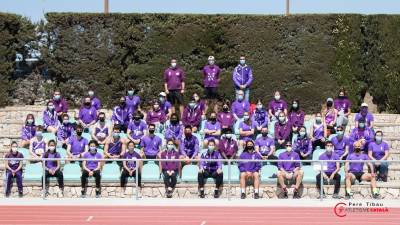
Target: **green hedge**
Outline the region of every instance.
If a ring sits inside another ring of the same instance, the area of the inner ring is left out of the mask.
[[[186,99],[192,92],[202,92],[202,82],[200,70],[204,66],[208,55],[214,55],[223,72],[220,93],[224,96],[232,98],[233,92],[231,73],[237,62],[240,55],[246,55],[248,64],[253,67],[255,79],[251,92],[252,99],[262,98],[265,103],[272,97],[273,90],[281,90],[286,100],[299,99],[309,114],[320,110],[320,106],[328,96],[335,96],[340,86],[346,87],[354,104],[354,110],[358,108],[366,91],[371,92],[380,110],[400,112],[399,69],[399,49],[400,16],[394,15],[389,16],[381,15],[368,16],[351,14],[275,16],[225,15],[134,14],[112,14],[50,13],[46,15],[47,23],[38,28],[47,35],[47,44],[41,49],[43,60],[48,66],[50,76],[68,97],[75,101],[89,88],[95,89],[106,106],[110,107],[114,105],[117,98],[125,93],[128,87],[135,86],[145,101],[152,99],[163,87],[162,75],[171,58],[176,58],[187,74],[187,90]]]

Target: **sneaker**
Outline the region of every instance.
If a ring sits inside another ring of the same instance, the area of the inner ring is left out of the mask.
[[[167,198],[172,198],[173,196],[173,195],[172,191],[167,191]]]
[[[286,188],[281,189],[283,190],[283,198],[286,199],[288,198],[288,192]]]
[[[6,193],[5,196],[7,198],[11,197],[10,196],[10,193]]]
[[[380,199],[381,197],[379,193],[375,193],[374,195],[373,193],[373,198],[376,199]]]
[[[96,198],[100,198],[101,196],[101,192],[97,190],[96,191]]]
[[[241,199],[245,199],[246,198],[246,194],[245,193],[241,193]]]
[[[336,199],[340,199],[340,196],[338,194],[334,193],[332,196],[332,198]]]
[[[352,198],[352,194],[346,193],[345,196],[346,199],[351,199]]]
[[[86,198],[86,191],[83,191],[82,189],[81,194],[81,198]]]
[[[294,188],[293,195],[293,199],[300,199],[301,197],[298,191],[298,189]]]
[[[200,193],[200,198],[205,198],[205,195],[204,190],[201,190]]]
[[[219,198],[220,195],[219,190],[215,190],[214,193],[214,198]]]
[[[22,198],[23,197],[23,193],[21,192],[19,192],[18,195],[19,198]]]
[[[63,190],[60,190],[59,194],[58,192],[58,197],[61,198],[65,197],[64,196],[64,194]]]
[[[259,193],[254,193],[254,199],[259,199]]]

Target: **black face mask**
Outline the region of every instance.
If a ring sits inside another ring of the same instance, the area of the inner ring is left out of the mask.
[[[226,112],[228,112],[229,108],[227,107],[223,107],[223,111]]]
[[[359,153],[360,151],[361,153],[361,148],[355,148],[355,152]]]
[[[155,132],[155,130],[153,129],[149,129],[149,133],[152,134],[156,133]]]
[[[82,131],[78,131],[76,132],[78,136],[81,136],[83,132]]]
[[[217,119],[215,118],[210,118],[210,121],[215,122],[216,122]]]
[[[134,120],[138,122],[138,120],[139,122],[141,118],[139,117],[134,117]]]
[[[339,99],[345,99],[347,97],[343,96],[338,96]]]
[[[185,133],[185,136],[190,138],[192,135],[192,133]]]
[[[123,107],[127,104],[124,102],[120,102],[120,106],[124,106]]]
[[[268,133],[262,133],[263,138],[264,137],[267,137],[268,135]]]
[[[328,102],[327,105],[328,107],[332,107],[333,103],[332,102]]]
[[[89,102],[85,102],[84,105],[86,106],[90,106],[92,104]]]
[[[175,125],[176,124],[178,123],[178,120],[176,119],[171,119],[171,123]]]
[[[105,122],[105,118],[104,117],[100,117],[99,120],[101,122]]]
[[[254,150],[254,146],[246,146],[247,151],[253,151]]]

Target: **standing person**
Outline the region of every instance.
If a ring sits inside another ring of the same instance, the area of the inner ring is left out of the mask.
[[[125,195],[126,191],[126,187],[128,180],[129,176],[130,177],[136,178],[136,170],[138,170],[138,175],[137,180],[138,185],[139,186],[135,187],[141,189],[141,174],[142,162],[136,163],[136,161],[123,161],[123,167],[120,179],[120,181],[122,192],[121,190],[122,195]],[[123,159],[132,160],[141,159],[141,157],[135,150],[135,144],[133,141],[129,141],[127,145],[128,150],[127,151],[122,157]]]
[[[235,100],[232,104],[232,112],[235,118],[235,120],[239,120],[242,119],[245,112],[249,112],[250,108],[250,103],[246,100],[244,98],[244,94],[243,90],[239,90],[238,92],[237,90],[236,102]]]
[[[312,136],[313,149],[316,149],[316,147],[320,147],[320,149],[324,149],[325,147],[325,143],[326,139],[324,135],[324,126],[325,128],[324,122],[322,119],[322,114],[320,113],[316,113],[315,118],[314,124],[313,124],[311,132]]]
[[[5,158],[9,158],[10,159],[6,160],[5,166],[6,172],[5,176],[6,178],[5,197],[10,197],[11,191],[13,184],[13,179],[16,178],[16,181],[18,189],[18,195],[20,198],[23,197],[22,172],[23,161],[24,155],[23,157],[22,153],[18,152],[18,145],[15,141],[11,143],[11,147],[10,151],[6,154]],[[13,159],[18,159],[19,157],[21,160],[15,160]]]
[[[218,145],[221,134],[221,126],[219,122],[217,120],[217,116],[215,112],[212,112],[210,115],[209,120],[205,123],[204,132],[205,136],[204,140],[203,145],[206,146],[208,145],[208,141],[212,139],[215,141],[216,145]]]
[[[294,100],[290,109],[289,112],[288,118],[290,123],[292,124],[292,131],[295,132],[302,126],[304,126],[304,119],[305,115],[304,111],[300,108],[300,105],[299,100]]]
[[[323,108],[322,112],[324,123],[324,135],[325,137],[329,137],[331,134],[335,134],[335,129],[337,118],[338,112],[334,107],[332,98],[328,98],[326,102],[326,108]]]
[[[92,104],[90,97],[86,97],[84,100],[83,104],[80,109],[79,112],[79,121],[78,121],[81,126],[83,126],[84,129],[87,133],[89,130],[89,128],[95,124],[97,119],[97,110]]]
[[[156,135],[155,134],[155,129],[156,129],[154,124],[149,124],[148,128],[149,134],[142,137],[140,145],[144,148],[144,157],[147,159],[156,159],[158,156],[160,152],[160,150],[162,146],[162,139]]]
[[[286,142],[286,152],[281,153],[278,158],[280,160],[294,160],[292,161],[278,161],[278,168],[279,170],[277,175],[278,177],[278,182],[280,185],[284,194],[284,198],[288,198],[288,191],[285,182],[286,179],[295,181],[295,185],[293,193],[293,198],[301,198],[299,191],[298,191],[303,179],[304,174],[299,161],[300,159],[299,154],[295,153],[297,152],[292,151],[292,146],[290,142]]]
[[[373,129],[374,123],[374,117],[372,113],[368,111],[368,104],[366,103],[362,103],[361,105],[360,112],[355,115],[355,120],[354,118],[355,123],[355,127],[358,127],[358,122],[359,124],[360,120],[364,120],[366,124],[366,127]]]
[[[240,56],[239,63],[235,68],[233,72],[232,77],[234,84],[236,92],[240,90],[243,91],[244,95],[244,99],[249,102],[250,92],[250,87],[253,81],[253,75],[252,68],[246,64],[246,60],[244,56]]]
[[[62,117],[62,123],[58,130],[57,135],[58,144],[59,142],[63,148],[68,148],[66,147],[69,142],[70,137],[72,137],[74,130],[73,124],[70,123],[68,114],[64,114]]]
[[[96,96],[95,95],[94,91],[93,90],[89,90],[88,93],[88,95],[91,101],[91,106],[95,108],[97,111],[98,112],[102,107],[100,99]]]
[[[290,137],[291,139],[292,126],[289,121],[288,122],[284,112],[282,111],[281,111],[278,116],[278,122],[275,123],[274,133],[275,137],[275,146],[279,149],[284,149],[286,145],[286,143],[291,142]]]
[[[264,129],[264,127],[268,128],[268,113],[266,109],[264,107],[262,103],[261,99],[258,99],[255,110],[252,117],[252,124],[255,131],[255,135],[260,134],[263,127]]]
[[[173,192],[175,188],[177,181],[177,177],[179,173],[180,167],[180,162],[178,161],[164,161],[159,163],[161,172],[162,173],[165,186],[166,192],[165,194],[167,198],[172,198]],[[175,144],[173,140],[169,139],[171,140],[167,140],[166,151],[161,152],[160,158],[163,159],[179,159],[180,157]]]
[[[126,107],[128,108],[128,112],[131,117],[136,111],[140,111],[140,107],[141,101],[140,97],[137,94],[136,96],[136,92],[132,86],[131,88],[129,88],[127,92],[127,96],[125,96]]]
[[[217,117],[218,122],[221,124],[221,128],[223,129],[228,128],[232,129],[234,125],[235,121],[235,118],[233,114],[230,110],[230,104],[229,100],[225,100],[222,107],[222,111],[218,112]]]
[[[84,152],[87,152],[88,148],[88,141],[86,138],[82,137],[83,129],[84,128],[80,125],[78,125],[76,129],[76,134],[69,138],[67,148],[67,152],[68,158],[73,159],[77,159],[82,157]]]
[[[336,199],[340,198],[339,193],[340,190],[341,176],[339,173],[340,167],[340,163],[338,162],[327,162],[326,164],[326,168],[323,168],[323,171],[319,173],[316,177],[316,181],[317,191],[320,192],[321,184],[321,174],[323,177],[323,182],[329,184],[334,184],[334,190],[332,198]],[[326,143],[326,150],[324,153],[319,156],[319,160],[338,160],[340,159],[338,155],[334,153],[333,148],[333,146],[332,142],[328,141]],[[325,194],[324,190],[322,194],[325,198]]]
[[[200,128],[202,116],[202,111],[199,104],[192,98],[189,103],[185,108],[182,117],[182,121],[184,126],[188,126],[189,124],[192,128],[194,133],[195,131],[196,133],[199,128]]]
[[[57,90],[53,93],[53,97],[52,101],[55,108],[55,110],[57,114],[59,121],[62,122],[63,117],[63,113],[64,114],[68,113],[68,104],[66,100],[61,95],[60,91],[58,90]]]
[[[245,189],[246,187],[246,181],[250,180],[253,182],[254,188],[254,198],[256,199],[260,198],[259,197],[260,171],[262,164],[261,162],[239,162],[240,177],[241,199],[245,199],[246,197]],[[260,154],[255,151],[255,149],[253,141],[249,140],[247,140],[245,146],[244,151],[241,153],[240,158],[242,160],[260,160],[262,159]]]
[[[122,131],[126,132],[129,122],[130,118],[129,117],[129,108],[127,107],[125,97],[121,97],[119,100],[119,105],[114,107],[112,115],[112,123],[113,127],[116,125],[118,125]]]
[[[36,131],[36,135],[35,137],[31,139],[29,147],[30,157],[33,158],[41,158],[44,153],[45,153],[46,145],[45,141],[43,137],[43,130],[42,126],[38,126]],[[33,163],[33,161],[30,162]]]
[[[234,138],[233,136],[232,129],[228,128],[224,128],[222,131],[223,134],[221,139],[219,143],[218,150],[220,151],[222,158],[227,159],[232,159],[236,158],[236,155],[238,150],[238,146],[237,142]]]
[[[186,125],[184,131],[184,136],[183,136],[179,146],[180,152],[180,158],[185,159],[187,160],[185,164],[190,164],[190,159],[196,159],[198,155],[199,149],[199,141],[197,137],[192,134],[192,128],[190,125]]]
[[[141,139],[144,135],[146,135],[148,127],[146,122],[145,121],[141,119],[141,116],[139,112],[135,112],[133,117],[133,121],[130,122],[128,126],[128,132],[127,130],[128,139],[132,141],[136,144],[139,144]]]
[[[20,147],[24,147],[29,146],[31,139],[35,137],[37,128],[35,124],[35,120],[33,114],[28,114],[26,117],[24,126],[22,127],[21,132],[21,138]]]
[[[148,112],[146,116],[146,123],[149,124],[154,124],[156,127],[157,133],[161,133],[163,131],[165,122],[166,122],[166,116],[163,110],[161,110],[160,105],[158,100],[154,100],[153,103],[152,109],[149,111]]]
[[[103,158],[102,154],[97,152],[97,149],[98,145],[96,141],[92,140],[89,144],[89,151],[84,153],[83,156],[84,160],[82,164],[83,166],[82,170],[81,183],[82,190],[81,193],[81,197],[84,198],[86,197],[88,180],[89,177],[93,177],[95,178],[96,190],[96,198],[99,198],[101,195],[101,174],[102,162],[96,160],[102,159],[104,159]]]
[[[204,92],[205,96],[206,102],[207,107],[211,102],[214,106],[214,112],[217,112],[217,106],[215,101],[219,98],[217,89],[218,89],[220,78],[221,69],[216,65],[215,64],[215,57],[213,56],[209,56],[208,59],[208,64],[204,66],[203,71],[202,69],[203,77]]]
[[[48,101],[50,102],[47,102],[47,106],[45,110],[43,112],[43,117],[42,115],[44,128],[47,132],[55,133],[53,134],[57,133],[58,128],[60,124],[59,120],[58,119],[57,113],[55,110],[54,105],[52,101]]]
[[[350,100],[347,96],[346,92],[344,88],[341,88],[339,91],[338,97],[334,100],[334,106],[337,111],[338,111],[338,115],[336,123],[337,127],[341,126],[345,129],[348,123],[349,117],[351,113],[351,108],[352,104]]]
[[[43,158],[46,159],[55,159],[53,160],[49,160],[45,162],[45,196],[47,197],[49,194],[49,183],[50,177],[54,177],[57,178],[58,185],[60,190],[59,196],[57,197],[63,197],[64,189],[64,181],[63,174],[61,170],[61,163],[59,159],[61,159],[61,155],[56,150],[56,144],[55,140],[50,140],[48,143],[47,151],[44,153]]]
[[[268,105],[270,120],[273,121],[278,121],[279,118],[278,117],[281,112],[283,112],[285,116],[288,115],[287,109],[287,105],[286,101],[281,98],[281,95],[279,91],[275,91],[274,95],[274,99],[270,101]]]
[[[170,67],[165,70],[164,73],[164,86],[165,92],[168,96],[169,101],[174,105],[173,112],[175,112],[175,107],[178,103],[181,116],[183,113],[184,108],[183,103],[183,95],[185,91],[185,74],[182,68],[178,67],[177,64],[177,60],[172,58]]]
[[[166,115],[167,120],[168,118],[169,120],[173,112],[172,111],[172,103],[167,100],[167,96],[165,92],[160,92],[159,97],[159,101],[161,110],[163,110],[165,115]]]
[[[99,145],[105,145],[107,138],[111,137],[110,136],[111,131],[111,127],[106,123],[106,117],[104,112],[100,112],[98,115],[98,121],[95,125],[93,130],[92,131],[91,135],[92,139],[97,141]]]
[[[388,166],[387,160],[390,154],[389,153],[389,146],[387,142],[383,141],[383,133],[382,131],[378,131],[375,133],[375,137],[374,141],[369,144],[368,149],[368,155],[371,160],[378,160],[378,162],[373,163],[374,168],[377,174],[377,180],[380,181],[387,182],[388,170]]]
[[[215,179],[215,183],[214,198],[219,198],[220,194],[220,189],[223,184],[223,180],[222,163],[221,161],[213,162],[208,161],[208,159],[215,160],[222,159],[221,155],[220,155],[219,151],[216,151],[216,144],[213,138],[208,143],[207,152],[202,153],[200,157],[205,161],[200,161],[199,165],[198,182],[199,186],[200,198],[205,198],[204,187],[208,178],[212,178]]]

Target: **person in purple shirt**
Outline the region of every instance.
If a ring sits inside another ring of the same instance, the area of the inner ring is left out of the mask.
[[[64,98],[63,99],[59,90],[56,90],[53,95],[53,97],[52,101],[55,108],[55,110],[57,114],[59,121],[62,122],[62,120],[63,114],[68,112],[68,105],[67,101]]]
[[[184,129],[183,125],[179,120],[178,115],[175,113],[173,113],[170,118],[170,120],[166,122],[165,131],[165,139],[168,140],[172,140],[175,144],[175,145],[179,146],[180,141],[183,135],[183,131]]]
[[[70,139],[69,137],[67,148],[67,154],[68,158],[73,159],[81,158],[82,157],[84,152],[87,152],[88,148],[88,141],[86,138],[82,137],[83,129],[84,128],[80,125],[78,125],[76,129],[76,135],[73,135]]]
[[[340,126],[341,127],[337,127],[336,136],[331,139],[331,141],[334,147],[334,153],[339,156],[341,160],[347,159],[346,158],[349,152],[349,139],[348,137],[344,135],[344,128]]]
[[[233,72],[232,77],[236,91],[240,90],[244,92],[246,101],[249,101],[250,93],[250,87],[253,81],[253,75],[252,68],[246,64],[245,56],[241,56],[239,60],[239,64],[235,67]]]
[[[129,108],[127,107],[125,97],[121,97],[119,101],[119,105],[114,107],[112,115],[112,118],[113,126],[118,125],[121,129],[123,131],[126,133],[130,118],[129,115]]]
[[[180,165],[181,165],[179,161],[164,161],[159,163],[160,169],[163,176],[166,191],[165,196],[168,198],[172,198],[173,192],[175,188],[177,181],[177,177],[179,174],[180,169]],[[171,139],[167,141],[166,150],[161,152],[160,157],[162,159],[179,159],[180,157],[175,144],[173,140],[171,140]]]
[[[289,121],[287,121],[287,119],[284,113],[285,112],[280,112],[278,116],[278,122],[275,123],[274,131],[275,139],[275,144],[276,148],[281,149],[285,148],[286,144],[286,143],[290,142],[292,127]]]
[[[193,128],[193,132],[197,132],[201,124],[202,112],[202,111],[199,104],[196,103],[195,99],[192,98],[189,103],[185,108],[182,117],[182,121],[184,126],[188,126],[189,125]]]
[[[257,138],[255,142],[255,146],[256,152],[257,152],[261,155],[263,160],[264,160],[268,159],[273,160],[278,158],[274,155],[275,151],[275,142],[273,138],[268,136],[268,129],[267,127],[263,127],[261,131],[261,136]],[[272,165],[276,165],[275,161],[274,163],[273,161]]]
[[[98,122],[95,124],[93,129],[92,130],[91,136],[93,140],[96,140],[99,145],[105,145],[107,138],[109,138],[111,133],[111,127],[106,122],[106,116],[104,112],[100,112],[98,115]]]
[[[45,152],[46,147],[46,143],[43,137],[43,128],[42,126],[38,126],[36,131],[36,135],[35,137],[31,139],[29,147],[30,157],[33,158],[41,158],[42,156]],[[31,163],[35,162],[37,161],[31,161]],[[39,162],[38,160],[37,162]]]
[[[36,134],[36,129],[35,120],[33,114],[28,114],[26,117],[24,126],[22,127],[21,132],[21,136],[20,147],[24,147],[29,146],[30,142],[30,141]]]
[[[221,133],[221,125],[217,120],[217,116],[215,112],[212,112],[210,115],[209,120],[205,123],[204,132],[205,135],[204,140],[203,146],[207,146],[209,140],[213,139],[217,146],[219,143],[219,141]]]
[[[322,168],[322,172],[321,172],[317,175],[316,176],[316,183],[317,191],[320,191],[321,183],[321,175],[322,173],[324,185],[325,184],[326,185],[334,184],[334,190],[332,198],[336,199],[340,198],[339,194],[341,182],[341,177],[339,173],[340,167],[340,163],[338,162],[326,162],[324,167]],[[328,141],[326,143],[326,151],[319,156],[319,160],[338,160],[340,159],[338,155],[334,153],[334,148],[332,142]],[[321,194],[325,197],[325,193],[324,190]]]
[[[206,113],[208,110],[208,105],[207,105],[205,100],[201,98],[199,94],[196,92],[194,92],[192,96],[192,99],[194,99],[196,103],[199,107],[202,113],[202,117],[201,115],[202,120],[206,120]]]
[[[325,137],[329,137],[331,134],[335,134],[335,129],[337,118],[338,112],[334,107],[333,100],[332,98],[328,98],[325,106],[323,106],[322,112],[324,128],[324,135]]]
[[[149,124],[148,129],[149,134],[142,137],[141,142],[142,143],[140,143],[144,150],[143,149],[144,157],[147,159],[156,159],[158,156],[160,152],[160,150],[162,146],[162,139],[156,135],[155,134],[155,125],[153,124]]]
[[[93,108],[90,97],[86,97],[84,100],[83,104],[80,109],[79,112],[79,124],[83,126],[84,130],[87,130],[96,123],[97,117],[97,110],[94,106]]]
[[[199,141],[197,137],[192,134],[192,128],[190,125],[186,125],[184,131],[184,136],[183,136],[179,146],[180,152],[180,158],[188,160],[187,162],[186,160],[186,164],[190,164],[189,158],[190,159],[194,159],[198,158],[199,146]]]
[[[57,133],[58,128],[60,124],[59,120],[58,119],[57,113],[55,110],[54,105],[52,101],[49,101],[47,104],[46,110],[43,111],[43,117],[42,115],[44,128],[47,132],[55,133],[53,134]]]
[[[143,120],[142,120],[139,112],[135,112],[133,118],[133,120],[129,123],[128,127],[127,136],[128,134],[128,139],[132,141],[136,144],[139,144],[141,139],[147,132],[147,123]]]
[[[84,153],[83,155],[83,159],[87,159],[82,163],[83,166],[81,178],[81,185],[82,189],[81,193],[81,197],[84,198],[86,197],[87,188],[88,180],[89,177],[94,177],[95,179],[96,191],[95,189],[96,197],[96,198],[100,198],[101,194],[101,172],[102,164],[104,164],[100,161],[95,161],[103,158],[102,154],[97,152],[98,143],[92,139],[89,143],[89,151]]]
[[[178,67],[177,64],[177,60],[172,58],[171,62],[171,66],[167,68],[164,72],[164,86],[165,92],[168,96],[168,100],[174,105],[179,104],[180,114],[181,116],[183,113],[183,95],[185,91],[185,74],[182,68]],[[175,109],[173,109],[173,112],[175,112]]]
[[[121,129],[118,125],[113,127],[113,131],[111,137],[107,140],[105,145],[104,148],[104,154],[106,159],[117,159],[123,156],[126,150],[126,145],[127,141],[123,138],[121,136]],[[117,162],[118,165],[122,166],[122,162]],[[112,163],[110,162],[105,162],[108,163]]]
[[[6,187],[4,187],[5,191],[5,195],[7,198],[10,197],[14,178],[15,178],[17,184],[18,190],[18,194],[20,198],[23,197],[23,186],[22,182],[23,178],[22,173],[23,159],[24,157],[22,153],[18,152],[18,146],[16,142],[15,141],[11,143],[11,148],[9,152],[4,157],[9,159],[5,161],[6,165],[5,179],[6,183]],[[16,159],[16,160],[12,160],[9,158]],[[22,159],[21,160],[17,160],[18,158]]]
[[[241,90],[240,89],[237,93],[237,100],[232,103],[232,110],[231,110],[236,120],[242,119],[245,112],[249,112],[250,108],[250,103],[246,100],[244,98],[244,92]]]
[[[312,141],[307,136],[306,129],[304,126],[300,126],[302,127],[299,127],[298,135],[293,144],[293,151],[294,151],[299,154],[300,158],[304,160],[311,160],[312,158],[312,152],[313,150],[312,145]],[[310,163],[302,163],[305,165],[310,165]]]
[[[281,97],[281,95],[279,91],[275,91],[274,95],[274,99],[269,102],[268,107],[269,116],[271,121],[277,121],[280,112],[283,112],[285,116],[288,114],[287,109],[287,103]]]
[[[160,105],[158,100],[154,100],[153,103],[152,109],[149,111],[148,112],[146,116],[146,123],[149,124],[154,124],[156,127],[157,132],[160,133],[163,129],[164,124],[166,120],[166,116],[163,110],[161,110]]]
[[[317,149],[315,148],[320,147],[320,149],[324,149],[326,140],[324,133],[324,126],[325,128],[322,118],[322,114],[320,113],[316,113],[314,122],[312,128],[310,132],[312,136],[313,148],[313,149]]]
[[[219,98],[217,90],[220,82],[220,77],[221,69],[216,65],[215,64],[215,57],[213,56],[209,56],[208,59],[208,64],[204,66],[202,72],[203,76],[204,92],[207,106],[208,104],[209,106],[209,100],[213,101],[215,103],[214,99],[215,101]]]
[[[345,131],[345,129],[348,123],[349,117],[351,113],[351,108],[352,104],[350,100],[348,98],[346,92],[344,88],[342,88],[339,90],[338,99],[337,97],[334,101],[334,106],[337,111],[338,111],[338,115],[336,123],[336,127],[343,126]]]
[[[239,162],[240,180],[241,195],[241,199],[245,199],[246,197],[245,189],[246,187],[246,181],[250,180],[253,182],[254,190],[254,198],[256,199],[260,198],[259,197],[260,171],[262,164],[261,162],[249,162],[243,161],[245,162]],[[245,145],[245,147],[239,158],[242,160],[260,160],[262,159],[260,154],[255,151],[255,149],[254,144],[252,140],[248,140]]]
[[[380,181],[387,182],[388,170],[388,165],[387,160],[390,154],[389,153],[389,146],[387,142],[383,141],[383,132],[378,130],[375,134],[375,141],[371,142],[368,147],[368,155],[371,160],[378,160],[378,162],[373,163],[375,170],[373,170],[377,172],[377,180]]]
[[[218,112],[217,117],[218,122],[221,124],[221,128],[231,128],[233,127],[235,122],[235,118],[233,114],[230,110],[230,102],[228,101],[223,102],[222,111]]]
[[[291,143],[287,141],[286,146],[286,152],[283,152],[279,155],[278,160],[292,160],[290,161],[278,161],[278,171],[277,175],[279,184],[282,189],[283,195],[284,198],[288,198],[288,192],[287,187],[285,181],[286,179],[291,181],[295,183],[293,194],[293,198],[301,198],[298,190],[302,182],[304,173],[301,167],[300,158],[299,154],[293,151]]]
[[[48,161],[45,162],[45,196],[47,197],[49,194],[49,185],[50,177],[54,177],[57,179],[58,185],[60,190],[59,197],[62,197],[64,192],[64,182],[63,173],[61,170],[61,164],[60,160],[56,160],[57,159],[61,159],[61,155],[56,150],[56,144],[55,140],[50,140],[48,143],[47,151],[44,153],[43,158],[46,159],[53,159],[55,160]]]
[[[94,92],[93,90],[89,90],[88,92],[88,96],[90,97],[91,102],[91,106],[92,106],[98,111],[102,108],[101,101],[100,102],[99,98],[96,97]]]
[[[198,182],[199,186],[200,198],[205,198],[204,187],[208,178],[213,178],[215,181],[214,198],[219,198],[220,194],[220,189],[223,184],[223,180],[222,163],[221,161],[216,162],[212,161],[206,161],[209,159],[213,160],[222,159],[222,158],[219,152],[216,148],[216,144],[213,138],[208,142],[207,151],[201,154],[200,158],[204,160],[199,162]]]
[[[170,103],[167,99],[167,96],[165,92],[160,92],[159,97],[159,101],[161,110],[163,110],[166,117],[168,120],[171,117],[172,113],[172,107],[173,109],[171,102]]]
[[[346,186],[346,193],[345,195],[346,199],[352,198],[351,187],[355,180],[362,181],[370,181],[370,185],[372,190],[372,196],[376,199],[380,198],[376,184],[376,175],[372,163],[367,163],[370,171],[365,173],[363,168],[364,166],[364,162],[351,162],[352,160],[361,161],[365,160],[369,160],[368,155],[362,152],[362,144],[359,140],[354,146],[355,147],[354,152],[350,154],[347,158],[348,161],[345,164],[345,168],[346,180],[345,178]]]
[[[255,132],[254,131],[254,127],[251,120],[248,112],[244,112],[243,119],[244,120],[239,123],[239,140],[240,138],[239,145],[243,147],[244,147],[246,142],[249,140],[252,140],[253,137]]]
[[[261,133],[262,128],[267,127],[268,127],[268,113],[264,107],[262,103],[261,99],[258,99],[256,107],[256,109],[253,114],[252,117],[252,123],[253,127],[255,130],[255,134],[257,134]]]
[[[297,133],[298,128],[304,125],[304,119],[305,115],[304,111],[300,108],[300,104],[299,100],[294,100],[290,109],[289,112],[288,118],[290,123],[292,124],[292,131],[296,131]]]
[[[70,123],[68,114],[64,114],[62,118],[63,118],[62,123],[59,128],[57,134],[57,139],[59,144],[65,149],[69,141],[69,138],[73,135],[74,131],[74,129],[73,124]]]
[[[127,92],[127,96],[125,96],[125,99],[126,105],[128,109],[129,114],[132,115],[137,111],[139,110],[140,112],[140,108],[141,100],[139,96],[134,94],[136,91],[131,86]]]
[[[359,142],[362,144],[362,147],[361,147],[364,152],[367,152],[368,150],[368,146],[371,141],[373,141],[374,135],[373,131],[370,128],[366,127],[366,124],[364,119],[363,118],[359,120],[358,127],[353,128],[353,130],[352,130],[349,138],[350,140],[350,147],[349,152],[352,153],[354,148],[354,143]]]
[[[136,171],[138,168],[138,186],[137,188],[141,189],[141,175],[142,161],[138,162],[138,166],[135,161],[123,161],[123,167],[120,178],[121,192],[124,196],[126,192],[126,187],[128,180],[129,176],[130,177],[136,178]],[[135,144],[133,141],[129,141],[127,145],[127,149],[128,149],[122,157],[124,159],[130,160],[141,159],[141,157],[135,150]]]
[[[232,129],[228,128],[224,128],[222,131],[223,134],[221,139],[219,142],[218,149],[223,159],[232,159],[236,158],[236,155],[238,150],[238,146],[237,142],[234,138],[232,131]]]
[[[361,105],[360,112],[355,115],[355,126],[357,127],[361,119],[363,119],[365,122],[367,127],[373,129],[374,123],[374,118],[373,114],[368,111],[368,104],[366,103],[362,103]]]

